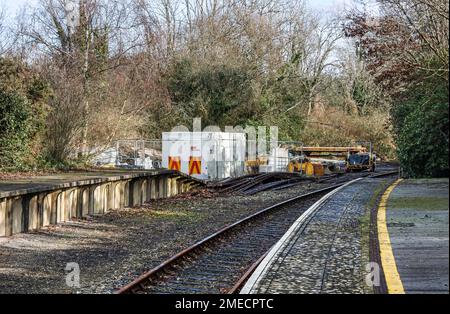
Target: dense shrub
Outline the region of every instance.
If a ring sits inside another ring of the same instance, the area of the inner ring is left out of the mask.
[[[198,65],[189,60],[184,59],[174,65],[168,76],[168,89],[173,102],[176,104],[177,110],[182,110],[188,118],[186,122],[191,123],[190,119],[194,117],[201,117],[205,126],[208,125],[214,125],[219,126],[245,124],[252,117],[256,115],[255,109],[252,105],[254,101],[251,86],[251,80],[247,69],[240,68],[228,65]]]
[[[11,59],[0,58],[0,170],[23,170],[37,165],[42,148],[42,134],[45,128],[45,121],[48,110],[47,101],[51,93],[47,83],[41,79],[38,75],[25,65],[21,63]]]
[[[408,96],[394,108],[393,113],[394,123],[396,131],[396,137],[398,148],[398,157],[403,167],[406,175],[414,177],[425,177],[448,176],[449,167],[448,164],[449,145],[448,128],[448,87],[446,81],[438,81],[434,80],[419,84],[412,89],[408,90]]]
[[[27,158],[30,153],[30,136],[32,132],[30,125],[31,111],[28,101],[24,98],[14,93],[10,93],[0,90],[0,168],[13,168],[22,169],[26,167],[27,162]]]

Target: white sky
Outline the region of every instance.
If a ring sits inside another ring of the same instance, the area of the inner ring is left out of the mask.
[[[319,10],[330,11],[334,11],[342,9],[351,5],[353,1],[351,0],[307,0],[308,3],[311,8]]]
[[[20,8],[26,5],[33,4],[35,4],[39,1],[35,0],[0,0],[0,7],[6,9],[8,14],[10,15],[14,15]]]
[[[349,6],[352,2],[352,0],[307,0],[309,6],[316,10],[328,12],[337,10],[342,9]],[[0,6],[7,10],[8,15],[14,15],[22,7],[26,5],[32,5],[36,4],[39,0],[0,0]]]

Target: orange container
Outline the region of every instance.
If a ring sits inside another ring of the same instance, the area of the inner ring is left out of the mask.
[[[314,163],[313,165],[314,171],[314,175],[317,176],[324,176],[325,173],[325,169],[323,165],[319,163]]]

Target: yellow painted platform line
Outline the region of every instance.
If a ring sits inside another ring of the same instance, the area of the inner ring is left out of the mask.
[[[387,202],[391,193],[402,180],[403,179],[399,179],[386,190],[381,199],[378,209],[377,221],[378,237],[380,248],[381,261],[386,281],[387,288],[389,294],[404,294],[404,288],[399,274],[393,253],[387,226],[386,216]]]

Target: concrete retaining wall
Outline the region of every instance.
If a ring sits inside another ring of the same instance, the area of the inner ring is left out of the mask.
[[[141,205],[152,200],[170,197],[186,192],[194,187],[202,184],[202,182],[181,174],[173,173],[147,174],[142,174],[138,176],[127,176],[80,182],[73,182],[66,184],[62,187],[55,187],[38,191],[34,190],[0,194],[0,237],[4,237],[40,229],[40,228],[84,217],[102,215],[113,209],[117,209]]]

